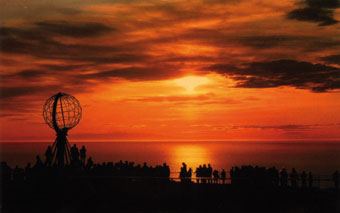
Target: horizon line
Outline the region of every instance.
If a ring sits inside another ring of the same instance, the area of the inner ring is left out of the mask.
[[[296,142],[294,141],[301,142],[303,141],[307,142],[311,142],[315,141],[322,142],[322,141],[329,142],[340,142],[340,138],[322,138],[318,139],[304,138],[303,139],[300,138],[296,139],[79,139],[68,141],[77,143],[81,142],[86,143],[101,143],[128,142],[148,142],[152,143],[157,142],[209,142]],[[55,140],[41,139],[37,140],[27,139],[28,140],[22,139],[13,139],[11,140],[0,140],[0,143],[49,143],[49,142],[53,143],[54,141]]]

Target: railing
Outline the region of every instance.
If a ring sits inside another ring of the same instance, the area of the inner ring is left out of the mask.
[[[171,173],[170,177],[164,177],[142,176],[88,176],[75,177],[78,178],[85,178],[108,179],[126,179],[134,181],[149,180],[168,180],[178,182],[184,181],[185,182],[202,183],[204,179],[207,185],[208,184],[223,184],[223,179],[219,178],[217,180],[212,177],[182,177],[182,178],[174,176],[174,174],[178,174],[178,172],[175,172]],[[334,188],[335,185],[333,180],[331,176],[329,175],[314,175],[313,182],[313,188]],[[225,178],[224,184],[231,184],[232,180],[241,184],[246,181],[250,181],[253,179],[247,177],[241,178],[236,178],[236,177],[232,179],[230,177],[226,177],[228,178]],[[297,187],[301,187],[302,182],[300,178],[298,181],[297,179]],[[288,186],[291,186],[291,178],[288,178]],[[307,188],[309,184],[308,179],[307,178],[306,182]]]

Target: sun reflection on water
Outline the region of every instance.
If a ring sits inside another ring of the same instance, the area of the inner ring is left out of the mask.
[[[194,172],[196,168],[200,165],[206,164],[211,163],[209,164],[214,164],[207,149],[206,150],[203,146],[191,145],[179,145],[177,146],[173,146],[171,152],[172,152],[170,161],[169,163],[175,166],[172,171],[177,172],[179,172],[183,161],[184,162],[185,162],[188,168],[192,168]]]

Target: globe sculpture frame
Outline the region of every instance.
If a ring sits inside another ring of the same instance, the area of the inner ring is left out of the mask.
[[[52,146],[52,155],[49,163],[57,165],[62,167],[71,163],[72,161],[72,156],[70,152],[71,148],[67,138],[67,134],[69,130],[76,126],[79,122],[82,116],[82,109],[80,104],[78,100],[74,97],[68,94],[63,93],[59,92],[48,99],[46,101],[43,108],[43,116],[45,121],[48,126],[56,131],[56,139]]]

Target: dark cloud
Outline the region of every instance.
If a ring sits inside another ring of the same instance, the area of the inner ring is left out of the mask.
[[[24,70],[19,72],[13,75],[18,76],[19,76],[25,79],[30,78],[28,79],[34,78],[38,78],[47,74],[48,73],[42,70],[36,70],[26,69],[28,70]]]
[[[26,86],[8,87],[0,87],[0,99],[10,99],[10,98],[22,96],[35,94],[38,93],[42,94],[43,92],[57,90],[61,87],[60,86],[54,85],[51,85],[47,86]]]
[[[105,29],[104,25],[98,24],[93,25],[88,23],[82,24],[87,27],[73,29],[71,24],[65,24],[66,29],[59,31],[60,24],[52,24],[49,22],[40,22],[38,30],[35,28],[30,28],[24,29],[12,27],[4,27],[0,28],[0,40],[1,46],[0,51],[5,53],[14,54],[25,54],[44,59],[72,61],[83,63],[83,62],[95,64],[106,64],[130,62],[144,62],[150,57],[144,53],[147,49],[143,43],[125,43],[114,45],[114,46],[90,44],[66,44],[59,40],[55,39],[55,36],[66,35],[79,37],[82,31],[86,29],[89,30],[86,34],[88,36],[95,36],[107,31],[101,28]],[[49,33],[40,33],[45,30],[49,30]]]
[[[337,38],[324,37],[312,36],[288,35],[258,35],[254,36],[240,36],[236,41],[245,46],[248,46],[257,49],[267,49],[279,47],[279,48],[292,50],[293,49],[302,49],[306,52],[311,52],[324,50],[335,49],[340,46],[340,40]]]
[[[83,11],[78,9],[72,8],[55,8],[55,11],[64,15],[74,15],[82,13]]]
[[[17,114],[13,113],[0,113],[0,117],[10,117],[17,116]]]
[[[33,93],[38,90],[36,90],[32,88],[28,87],[4,87],[0,88],[0,99],[6,98],[10,98],[19,96],[26,95],[32,93]]]
[[[238,38],[238,41],[242,44],[248,46],[249,46],[260,49],[271,48],[277,46],[282,45],[287,42],[291,41],[295,41],[305,39],[301,37],[292,36],[278,35],[265,35],[263,36],[246,36]]]
[[[46,21],[44,22],[36,22],[35,24],[38,28],[34,30],[41,31],[43,31],[43,33],[50,33],[56,35],[66,36],[75,38],[94,37],[96,37],[114,30],[112,28],[105,25],[101,23],[81,22],[77,23],[77,22],[72,23],[72,22],[61,21],[57,21],[51,22]]]
[[[333,64],[337,64],[340,65],[340,55],[330,55],[328,56],[319,58],[321,59],[321,60],[327,63]]]
[[[315,92],[326,92],[331,90],[340,89],[340,69],[334,67],[321,64],[314,64],[307,62],[301,62],[293,60],[277,60],[279,61],[259,62],[255,62],[245,65],[248,67],[240,68],[227,64],[216,64],[205,69],[208,70],[223,74],[237,81],[237,87],[246,88],[268,88],[284,86],[291,86],[300,89],[309,89]]]
[[[43,40],[46,38],[57,36],[65,36],[74,38],[78,38],[95,37],[100,36],[104,34],[109,33],[114,30],[114,29],[105,25],[101,23],[89,22],[77,22],[55,21],[47,21],[43,22],[37,22],[32,25],[34,26],[24,28],[6,27],[2,27],[0,30],[0,35],[9,37],[10,36],[22,39],[29,40]]]
[[[287,14],[287,18],[302,21],[312,22],[319,23],[319,26],[323,26],[332,25],[338,23],[339,21],[334,19],[334,10],[340,7],[340,3],[339,0],[305,0],[304,3],[305,7],[296,9],[291,11]]]
[[[300,125],[291,124],[287,125],[243,125],[239,126],[235,125],[236,126],[231,126],[232,129],[264,129],[262,130],[271,129],[282,130],[287,131],[302,130],[306,130],[315,128],[319,126],[320,125]]]
[[[327,8],[332,9],[339,8],[340,6],[340,1],[338,0],[306,0],[307,5],[311,7]]]
[[[183,32],[181,36],[167,37],[151,41],[155,43],[164,42],[174,42],[178,41],[185,42],[185,41],[196,42],[200,45],[202,44],[222,48],[233,48],[241,46],[251,47],[252,48],[261,50],[266,49],[275,49],[280,48],[280,50],[297,50],[307,52],[312,52],[333,49],[337,49],[340,45],[340,38],[333,36],[326,36],[306,35],[289,33],[289,31],[285,32],[258,33],[254,35],[245,34],[241,33],[235,34],[224,29],[213,29],[191,28]],[[283,53],[285,51],[279,51]],[[257,52],[260,54],[263,52]]]
[[[107,80],[111,78],[121,78],[134,81],[153,80],[159,80],[172,78],[179,77],[183,75],[178,69],[169,67],[129,67],[127,68],[117,69],[89,74],[80,75],[79,77],[83,79],[90,79]]]
[[[0,29],[0,40],[1,46],[0,51],[12,54],[25,54],[34,56],[39,58],[52,59],[58,59],[62,60],[83,62],[98,63],[117,63],[128,62],[143,61],[149,56],[138,52],[143,50],[136,45],[134,47],[128,46],[110,46],[98,45],[76,44],[65,44],[55,40],[53,38],[50,34],[38,33],[34,30],[27,30],[5,27]],[[133,54],[129,52],[134,51]]]
[[[81,69],[85,68],[89,66],[89,64],[81,65],[53,65],[45,64],[40,66],[43,68],[46,68],[47,70],[58,71],[68,71],[77,69]]]
[[[204,3],[209,4],[215,4],[213,3],[222,4],[235,4],[245,1],[243,0],[203,0]]]

